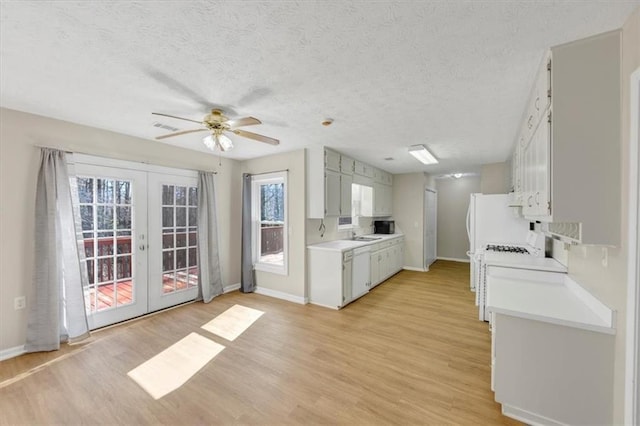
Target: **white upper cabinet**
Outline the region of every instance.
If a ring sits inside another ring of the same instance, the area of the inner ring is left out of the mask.
[[[355,165],[355,161],[351,158],[341,155],[340,158],[340,170],[342,174],[350,175],[354,175]]]
[[[324,154],[325,152],[325,169],[340,172],[341,170],[341,158],[340,154],[334,151],[325,148]]]
[[[325,182],[324,187],[325,191],[325,207],[324,216],[328,217],[331,216],[339,216],[341,213],[341,205],[342,201],[341,190],[341,174],[330,170],[325,170]]]
[[[352,204],[352,188],[353,178],[351,175],[341,174],[340,179],[340,201],[340,216],[351,216]]]
[[[374,174],[384,181],[389,183],[385,189],[378,196],[378,202],[383,204],[383,209],[378,208],[378,213],[373,212],[372,201],[376,196],[368,192],[369,196],[365,201],[369,200],[369,209],[362,211],[372,216],[391,215],[391,175],[388,173],[324,147],[313,147],[306,150],[307,189],[306,193],[307,209],[307,217],[321,219],[326,217],[347,216],[352,215],[352,184],[356,183],[370,187],[373,187]]]
[[[516,140],[515,155],[522,181],[518,187],[518,176],[514,186],[515,198],[521,200],[523,215],[530,220],[553,223],[549,228],[579,230],[572,235],[572,240],[586,244],[619,245],[620,235],[621,182],[620,178],[621,122],[620,40],[622,35],[618,30],[554,47],[542,63],[527,107],[521,132]]]

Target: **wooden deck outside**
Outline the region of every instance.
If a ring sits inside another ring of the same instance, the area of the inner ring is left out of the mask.
[[[133,289],[132,280],[115,283],[111,283],[99,285],[91,288],[86,292],[85,299],[92,312],[98,311],[111,308],[115,306],[124,306],[133,302]],[[197,268],[192,268],[189,274],[187,271],[175,273],[175,289],[174,286],[174,273],[168,273],[163,275],[163,294],[167,294],[173,292],[195,287],[198,285],[198,281]]]

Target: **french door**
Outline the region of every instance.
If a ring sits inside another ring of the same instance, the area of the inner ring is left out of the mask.
[[[195,172],[84,156],[80,156],[73,168],[77,179],[79,208],[83,232],[83,243],[89,280],[84,294],[90,329],[94,329],[136,317],[160,309],[195,299],[198,291],[197,246],[197,177]]]

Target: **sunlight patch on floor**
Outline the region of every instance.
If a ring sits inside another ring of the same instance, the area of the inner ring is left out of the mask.
[[[185,383],[226,347],[196,333],[191,333],[160,353],[127,373],[131,378],[155,399],[159,399],[177,389]]]
[[[235,340],[239,336],[255,322],[264,312],[239,305],[235,305],[206,324],[202,326],[202,328],[216,335],[231,341]]]

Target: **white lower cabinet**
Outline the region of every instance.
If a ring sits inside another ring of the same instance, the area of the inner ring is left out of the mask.
[[[404,253],[404,239],[401,237],[375,244],[372,249],[370,271],[371,269],[371,287],[379,284],[398,272],[403,269]]]
[[[487,289],[486,298],[487,309],[491,316],[491,383],[496,402],[501,403],[503,414],[532,425],[587,424],[611,424],[613,420],[613,378],[615,338],[615,312],[566,274],[544,271],[488,266],[486,278]]]
[[[502,410],[505,415],[533,424],[611,424],[613,407],[612,392],[614,335],[607,334],[507,315],[494,314],[492,337],[492,388],[495,393],[495,400],[502,404]]]
[[[351,296],[351,300],[354,300],[368,293],[371,285],[370,264],[370,248],[368,246],[360,248],[353,249],[353,265],[351,277],[352,277]]]
[[[332,242],[308,246],[308,271],[309,299],[310,303],[335,309],[339,309],[354,300],[366,294],[373,287],[400,271],[403,267],[404,245],[403,237],[395,237],[376,243],[344,250],[321,247]]]
[[[338,309],[349,303],[352,299],[352,290],[353,254],[353,250],[348,250],[343,252],[338,250],[318,250],[308,249],[309,277],[309,297],[311,303],[331,308]]]
[[[342,259],[342,295],[341,306],[344,306],[352,300],[353,292],[353,251],[347,251],[343,253]]]

